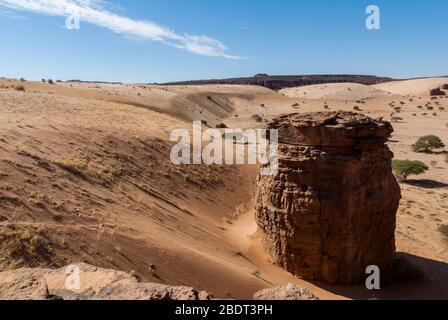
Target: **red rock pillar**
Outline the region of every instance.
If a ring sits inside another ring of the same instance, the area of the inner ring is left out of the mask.
[[[379,120],[374,120],[363,115],[349,112],[329,112],[323,113],[294,114],[278,118],[269,124],[270,129],[279,129],[279,170],[275,176],[258,176],[256,220],[264,235],[266,249],[276,262],[286,270],[307,280],[318,280],[333,284],[353,285],[365,280],[367,266],[374,265],[380,267],[382,284],[386,284],[390,280],[395,250],[396,215],[401,197],[400,187],[392,173],[391,162],[393,155],[386,144],[393,130],[389,123]]]

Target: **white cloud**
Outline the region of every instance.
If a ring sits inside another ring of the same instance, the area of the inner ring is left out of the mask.
[[[198,55],[214,57],[223,57],[229,59],[242,59],[239,57],[227,54],[228,48],[218,40],[202,35],[179,34],[165,27],[153,22],[140,20],[136,20],[123,16],[118,15],[106,9],[105,9],[103,0],[0,0],[0,5],[16,10],[28,11],[46,15],[68,17],[74,14],[78,15],[81,21],[89,23],[97,26],[106,28],[116,33],[147,40],[158,41],[177,48],[183,49]]]

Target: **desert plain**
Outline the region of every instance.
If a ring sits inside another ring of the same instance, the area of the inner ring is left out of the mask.
[[[206,291],[219,298],[250,299],[255,291],[292,282],[308,289],[321,299],[379,299],[448,298],[448,239],[441,230],[448,224],[448,164],[445,152],[416,153],[411,148],[420,136],[436,135],[448,145],[448,95],[431,97],[430,90],[448,84],[448,78],[428,78],[386,82],[374,85],[350,83],[331,83],[283,89],[276,91],[259,86],[241,85],[165,85],[71,82],[44,83],[1,78],[0,87],[0,271],[24,268],[57,268],[73,263],[85,262],[99,267],[129,272],[142,281],[187,286]],[[421,160],[430,168],[425,174],[410,177],[408,183],[400,183],[402,198],[397,216],[396,243],[399,269],[396,281],[379,291],[368,291],[363,286],[345,287],[305,281],[292,275],[275,265],[263,249],[254,216],[255,181],[258,167],[253,165],[213,166],[199,165],[177,166],[170,162],[171,132],[179,128],[191,128],[192,121],[199,120],[211,127],[224,124],[229,128],[263,128],[267,122],[282,114],[338,110],[351,111],[392,122],[395,131],[388,144],[397,159]]]

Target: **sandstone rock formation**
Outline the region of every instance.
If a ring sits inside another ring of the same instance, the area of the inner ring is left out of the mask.
[[[391,124],[380,120],[374,120],[363,115],[349,112],[329,112],[287,115],[273,120],[268,127],[279,130],[279,169],[277,174],[272,176],[259,176],[257,184],[257,197],[256,220],[265,237],[265,246],[275,262],[290,272],[308,280],[319,280],[333,284],[354,285],[366,278],[366,266],[373,265],[380,267],[382,284],[387,283],[390,279],[395,251],[396,214],[401,196],[400,188],[391,170],[392,153],[385,144],[393,131]]]
[[[80,289],[78,290],[67,288],[66,284],[67,278],[67,267],[56,270],[44,269],[22,269],[0,273],[0,300],[47,300],[52,299],[75,300],[210,300],[210,295],[205,292],[199,292],[192,288],[171,286],[153,283],[139,283],[136,278],[127,273],[119,271],[102,269],[85,264],[77,264],[76,266],[80,272]]]
[[[259,291],[254,294],[254,300],[319,300],[313,293],[306,289],[297,285],[293,284],[286,284],[288,285],[283,285],[275,288],[262,290]]]

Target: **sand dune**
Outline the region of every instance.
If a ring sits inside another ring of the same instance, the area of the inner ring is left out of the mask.
[[[336,83],[334,84],[328,84],[316,85],[293,88],[284,89],[279,92],[289,97],[307,99],[320,100],[346,100],[353,101],[384,96],[388,93],[370,86],[353,83]]]
[[[399,81],[388,82],[372,86],[374,88],[395,94],[406,96],[406,95],[423,96],[428,96],[430,90],[442,86],[440,85],[448,84],[448,78],[447,77],[443,78],[428,78]]]

